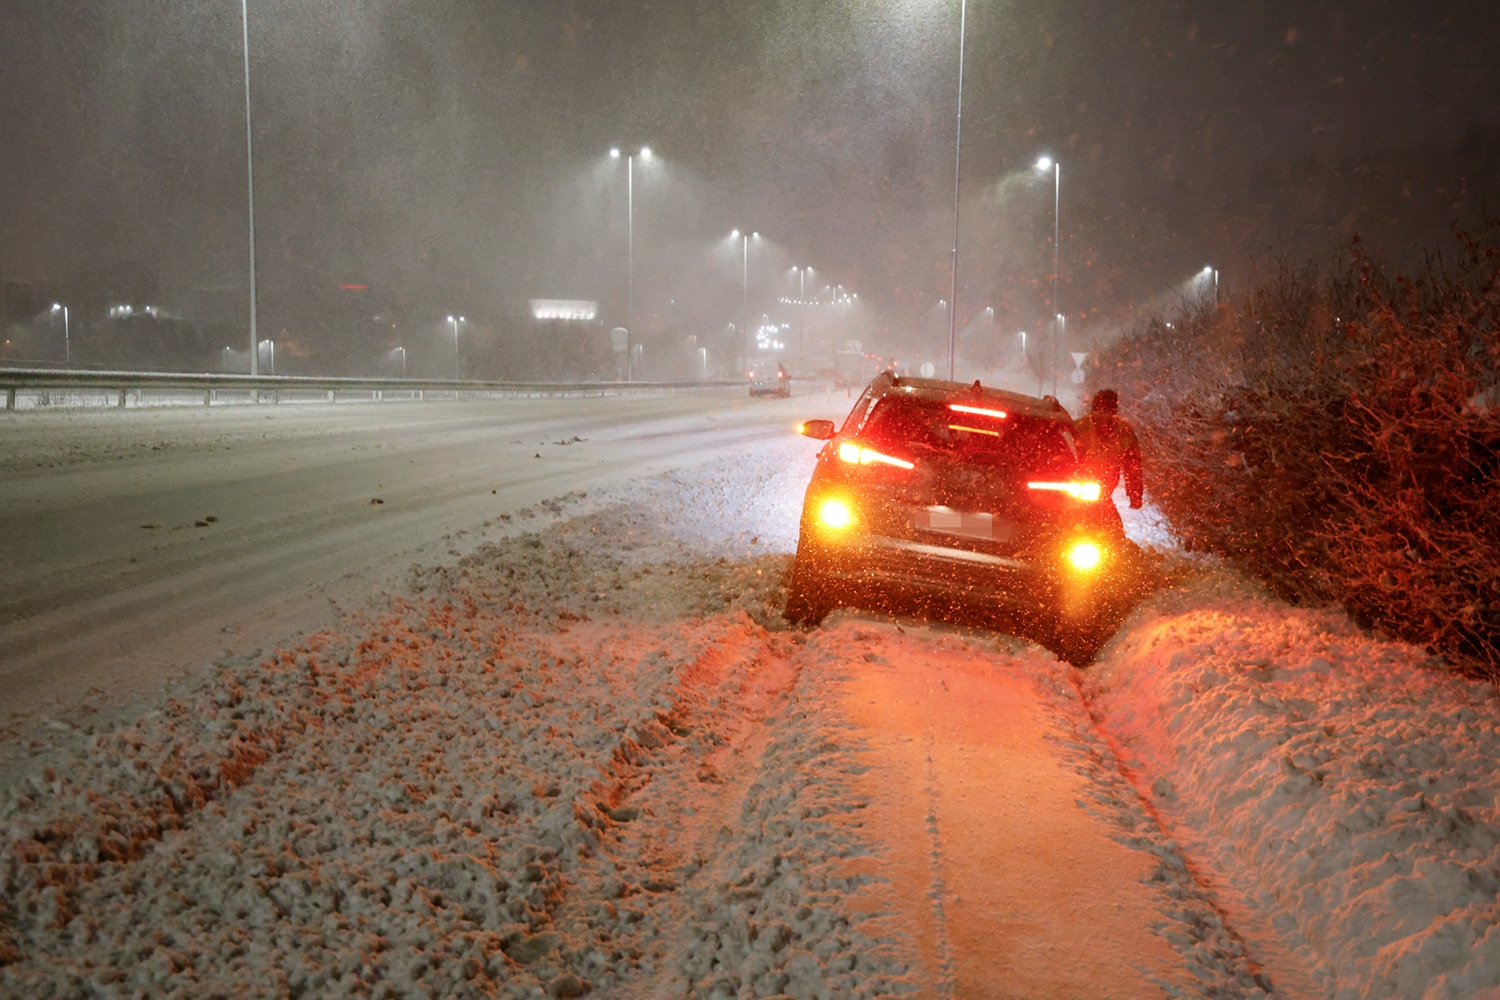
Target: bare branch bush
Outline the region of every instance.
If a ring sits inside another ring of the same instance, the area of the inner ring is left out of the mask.
[[[1500,678],[1500,269],[1497,247],[1459,235],[1459,252],[1452,264],[1434,259],[1417,279],[1389,275],[1357,248],[1329,272],[1281,267],[1226,304],[1193,308],[1170,323],[1154,319],[1098,356],[1094,381],[1116,385],[1141,434],[1151,493],[1189,548],[1215,552],[1250,570],[1292,601],[1342,604],[1364,623],[1426,646],[1471,670]]]

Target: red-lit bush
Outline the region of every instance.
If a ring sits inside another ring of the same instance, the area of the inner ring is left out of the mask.
[[[1463,239],[1457,264],[1434,263],[1417,281],[1391,276],[1358,254],[1331,274],[1283,269],[1224,305],[1195,310],[1170,324],[1154,321],[1098,355],[1093,381],[1119,388],[1124,409],[1137,423],[1147,455],[1148,487],[1188,547],[1221,553],[1295,600],[1341,603],[1362,620],[1495,676],[1500,673],[1500,267],[1497,248]]]

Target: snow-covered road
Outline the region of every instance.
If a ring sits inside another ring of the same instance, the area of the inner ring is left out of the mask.
[[[664,396],[482,401],[5,414],[0,439],[0,684],[5,692],[0,725],[12,711],[30,714],[57,699],[70,705],[98,687],[114,701],[135,695],[222,652],[247,652],[325,620],[330,599],[348,605],[396,584],[407,566],[467,551],[508,515],[546,500],[657,470],[690,466],[781,431],[815,400],[848,405],[821,394],[793,401],[747,400],[741,392],[717,392]]]
[[[786,631],[778,616],[800,500],[816,445],[787,432],[791,416],[838,416],[845,400],[795,400],[743,416],[744,428],[692,448],[693,465],[641,476],[649,457],[579,494],[571,481],[510,511],[486,508],[527,465],[469,483],[477,508],[456,499],[434,549],[370,573],[391,595],[340,613],[320,605],[321,628],[255,656],[229,656],[120,710],[93,698],[22,725],[25,776],[0,788],[0,995],[802,997],[1489,997],[1500,987],[1495,703],[1492,692],[1424,666],[1421,651],[1361,634],[1338,615],[1288,608],[1213,565],[1173,555],[1174,582],[1142,604],[1087,673],[1018,638],[842,611],[813,632]],[[593,462],[637,447],[625,428]]]

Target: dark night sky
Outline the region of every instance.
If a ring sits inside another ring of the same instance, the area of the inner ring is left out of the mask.
[[[614,310],[623,294],[623,178],[604,155],[611,143],[649,143],[664,159],[636,176],[637,299],[649,313],[679,298],[687,327],[733,317],[740,274],[720,241],[733,225],[761,230],[775,245],[757,257],[752,296],[787,290],[765,276],[798,263],[859,291],[897,342],[924,335],[948,286],[958,0],[558,2],[250,0],[262,310],[272,325],[306,323],[337,282],[371,282],[412,315],[458,307],[479,314],[533,294],[600,298]],[[1041,152],[1062,157],[1062,303],[1081,329],[1103,329],[1212,260],[1232,284],[1255,262],[1329,256],[1358,232],[1380,253],[1405,262],[1442,243],[1455,218],[1471,226],[1500,195],[1500,6],[1470,0],[1222,3],[1162,0],[1076,5],[971,0],[965,78],[961,314],[992,304],[1011,328],[1048,314],[1052,186],[1026,174]],[[245,286],[244,128],[238,4],[5,0],[0,14],[0,275],[68,282],[83,268],[130,260],[152,269],[166,289]]]

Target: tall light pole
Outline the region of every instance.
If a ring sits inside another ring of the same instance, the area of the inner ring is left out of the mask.
[[[455,355],[455,366],[456,378],[462,379],[462,374],[461,361],[459,349],[459,325],[467,320],[462,316],[447,315],[447,321],[452,324],[453,328]]]
[[[807,273],[812,269],[808,267],[793,267],[799,277],[798,314],[799,321],[798,326],[799,331],[798,342],[798,365],[800,369],[804,361],[806,322],[805,280]]]
[[[739,239],[742,243],[742,340],[741,371],[748,371],[748,328],[749,324],[748,307],[748,245],[752,238],[758,239],[758,233],[742,234],[740,230],[736,229],[731,232],[731,239]]]
[[[51,312],[55,314],[60,310],[64,318],[65,336],[65,366],[71,368],[70,351],[70,339],[69,316],[68,307],[59,303],[54,303],[51,308]]]
[[[1053,306],[1055,315],[1052,359],[1053,377],[1053,394],[1057,392],[1059,344],[1061,334],[1060,325],[1063,318],[1058,302],[1059,254],[1060,222],[1060,161],[1054,161],[1051,157],[1043,156],[1037,163],[1037,171],[1044,174],[1050,169],[1054,175],[1054,229]]]
[[[954,380],[955,373],[957,295],[957,272],[959,249],[959,204],[961,165],[961,127],[963,92],[963,70],[966,26],[966,0],[961,0],[958,76],[958,89],[955,131],[955,167],[953,225],[953,241],[950,268],[950,292],[948,346],[948,380]]]
[[[249,258],[250,300],[250,376],[258,376],[257,298],[256,279],[255,224],[250,78],[249,70],[248,25],[247,0],[241,0],[243,57],[245,101]]]
[[[633,334],[633,279],[634,275],[633,258],[633,162],[637,155],[645,161],[650,161],[652,153],[649,147],[643,147],[636,153],[626,154],[627,166],[627,320],[626,327],[627,381],[633,381],[633,347],[631,341]],[[610,150],[611,159],[619,159],[622,154],[617,146]]]
[[[399,351],[401,356],[402,370],[402,377],[404,380],[407,376],[407,352],[406,347],[402,346],[397,349]]]

